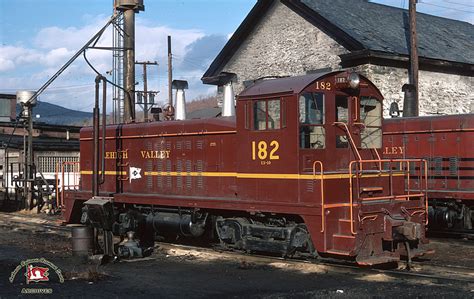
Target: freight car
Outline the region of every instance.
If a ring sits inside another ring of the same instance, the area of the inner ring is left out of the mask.
[[[109,125],[95,139],[93,127],[81,130],[81,190],[67,193],[65,200],[65,220],[70,223],[81,222],[93,226],[99,233],[103,250],[108,255],[140,255],[145,244],[157,236],[204,238],[228,248],[253,252],[270,252],[290,256],[297,252],[348,259],[367,265],[398,261],[401,256],[419,256],[426,252],[425,226],[427,218],[424,176],[409,180],[417,186],[405,193],[405,182],[410,166],[423,167],[423,161],[414,159],[381,160],[377,151],[382,145],[382,94],[369,80],[352,72],[311,73],[303,76],[256,81],[236,98],[236,116],[218,118]],[[384,164],[399,165],[398,170],[383,170]],[[123,242],[113,245],[113,235],[122,236]]]
[[[383,155],[387,158],[421,158],[428,161],[428,183],[429,215],[430,230],[472,230],[474,217],[474,114],[460,115],[415,117],[389,119],[384,121],[384,146]],[[416,172],[416,168],[411,171]]]

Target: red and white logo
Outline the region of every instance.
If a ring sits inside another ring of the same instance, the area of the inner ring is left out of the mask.
[[[32,266],[30,263],[27,267],[26,275],[26,279],[27,283],[34,282],[49,281],[49,279],[48,274],[49,268],[42,267],[36,266]]]

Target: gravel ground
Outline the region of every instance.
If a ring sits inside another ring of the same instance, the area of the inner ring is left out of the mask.
[[[70,240],[66,233],[52,233],[42,227],[55,221],[33,217],[32,221],[37,224],[33,227],[11,223],[5,214],[0,214],[0,298],[20,297],[22,288],[52,288],[52,297],[97,297],[120,298],[134,297],[193,298],[231,297],[270,298],[311,298],[315,297],[336,298],[342,297],[373,298],[397,297],[420,298],[474,298],[474,282],[441,281],[437,279],[421,278],[416,277],[404,278],[362,270],[351,271],[335,270],[324,265],[298,264],[289,264],[285,262],[255,262],[254,259],[207,251],[191,250],[186,248],[168,249],[159,246],[150,258],[117,262],[99,266],[79,258],[71,256]],[[65,282],[60,284],[51,273],[51,282],[33,283],[26,285],[24,278],[17,278],[12,285],[9,281],[10,274],[22,260],[44,257],[59,267],[64,274]],[[473,242],[437,240],[432,244],[438,252],[432,257],[432,261],[441,263],[448,257],[451,265],[473,266],[474,258]]]

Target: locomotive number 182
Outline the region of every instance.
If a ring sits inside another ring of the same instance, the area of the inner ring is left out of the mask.
[[[272,140],[269,145],[266,141],[252,141],[252,160],[256,160],[257,158],[260,160],[266,160],[267,158],[270,160],[279,160],[280,158],[278,154],[277,156],[277,152],[280,146],[278,141]]]

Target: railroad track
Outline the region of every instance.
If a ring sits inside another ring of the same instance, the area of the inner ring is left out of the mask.
[[[292,259],[256,254],[248,254],[236,251],[231,251],[206,247],[181,244],[175,244],[164,242],[155,242],[157,248],[158,246],[158,252],[163,252],[169,255],[176,256],[194,256],[197,258],[203,254],[215,260],[240,261],[247,264],[252,263],[259,265],[285,267],[290,269],[299,270],[306,267],[305,271],[349,273],[356,275],[383,275],[389,278],[408,279],[428,279],[438,283],[452,281],[474,283],[474,268],[454,265],[450,265],[447,263],[431,262],[430,260],[418,261],[412,261],[412,270],[406,271],[406,262],[400,261],[397,269],[385,269],[365,267],[361,267],[349,262],[330,259]],[[60,235],[64,237],[70,237],[70,227],[62,226],[59,219],[53,220],[27,215],[0,213],[0,227],[11,229],[30,231],[34,233],[50,233]]]
[[[436,231],[428,230],[427,234],[428,238],[444,238],[463,239],[473,241],[474,239],[474,233],[472,230],[458,231]]]
[[[410,279],[427,279],[432,280],[438,283],[450,281],[474,283],[474,268],[450,265],[429,264],[429,261],[418,262],[416,261],[412,262],[412,267],[410,271],[406,270],[406,263],[401,261],[397,269],[382,269],[370,267],[361,267],[349,262],[327,259],[317,259],[311,260],[291,259],[255,254],[249,254],[233,251],[226,251],[216,250],[212,248],[162,242],[156,242],[160,249],[170,253],[170,255],[176,255],[177,251],[181,255],[193,255],[200,256],[195,252],[216,256],[213,258],[233,261],[240,260],[246,263],[254,263],[262,265],[271,265],[275,263],[286,265],[296,270],[302,265],[307,265],[315,267],[314,271],[337,272],[349,272],[356,275],[384,275],[395,278]]]

